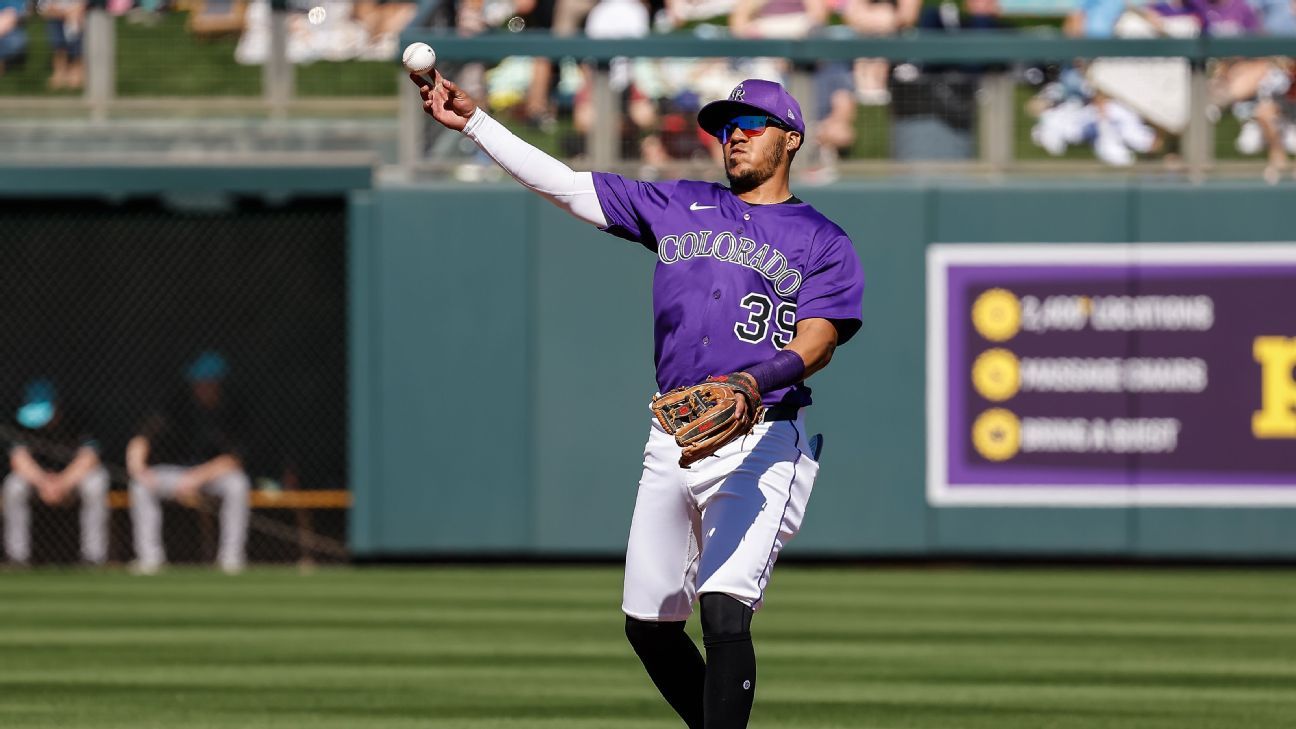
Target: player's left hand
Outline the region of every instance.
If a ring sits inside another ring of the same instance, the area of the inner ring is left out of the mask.
[[[674,437],[681,449],[680,466],[686,468],[696,461],[711,455],[736,438],[751,432],[764,410],[757,385],[753,377],[743,371],[717,377],[710,377],[704,382],[694,386],[678,388],[655,398],[652,403],[652,409],[663,429]]]

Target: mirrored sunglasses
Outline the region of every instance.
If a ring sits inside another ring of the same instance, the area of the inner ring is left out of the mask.
[[[734,117],[720,128],[715,135],[722,145],[727,143],[735,130],[742,129],[745,135],[749,137],[759,136],[764,133],[770,125],[783,130],[787,128],[776,119],[767,115],[743,115]]]

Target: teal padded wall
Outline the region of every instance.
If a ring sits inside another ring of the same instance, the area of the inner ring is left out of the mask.
[[[653,390],[650,288],[654,256],[639,247],[600,233],[513,185],[466,187],[441,185],[378,189],[353,197],[352,280],[352,385],[353,551],[359,557],[449,554],[617,555],[623,550],[648,426],[647,402]],[[1296,556],[1296,508],[930,508],[925,499],[925,246],[932,242],[1059,243],[1293,240],[1289,202],[1296,187],[1228,183],[1192,186],[1164,182],[853,183],[797,191],[852,234],[867,276],[864,329],[815,380],[817,398],[807,424],[826,437],[823,465],[803,528],[788,553],[806,555],[1038,555],[1263,558]]]

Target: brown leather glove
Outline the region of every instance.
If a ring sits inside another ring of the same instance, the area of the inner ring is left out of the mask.
[[[744,371],[716,377],[709,377],[705,382],[692,386],[677,388],[654,398],[651,407],[658,421],[666,432],[674,436],[677,443],[683,450],[678,464],[686,469],[693,463],[714,453],[732,440],[751,432],[764,410],[755,379]],[[738,401],[741,397],[745,401],[742,415],[738,414]]]

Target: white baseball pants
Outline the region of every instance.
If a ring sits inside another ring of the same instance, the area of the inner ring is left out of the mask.
[[[107,471],[101,467],[88,473],[76,488],[80,501],[80,534],[82,559],[93,564],[101,564],[106,561],[108,548],[108,495],[110,480]],[[31,511],[30,500],[35,497],[33,485],[15,473],[10,473],[3,483],[3,509],[5,550],[9,560],[25,565],[30,559],[30,531]]]
[[[794,420],[758,424],[753,433],[728,444],[717,453],[684,469],[678,466],[680,448],[654,419],[645,451],[644,464],[628,541],[622,609],[628,616],[647,621],[682,621],[688,618],[699,593],[723,593],[759,610],[777,555],[799,530],[819,466],[811,456],[802,416]]]
[[[162,538],[162,516],[160,499],[175,500],[179,479],[189,469],[171,465],[152,466],[154,482],[151,488],[134,481],[130,485],[130,500],[136,557],[141,567],[147,569],[155,568],[166,561]],[[243,471],[233,471],[200,486],[201,494],[220,498],[220,534],[217,561],[222,570],[240,570],[245,565],[245,548],[249,517],[250,481]]]

